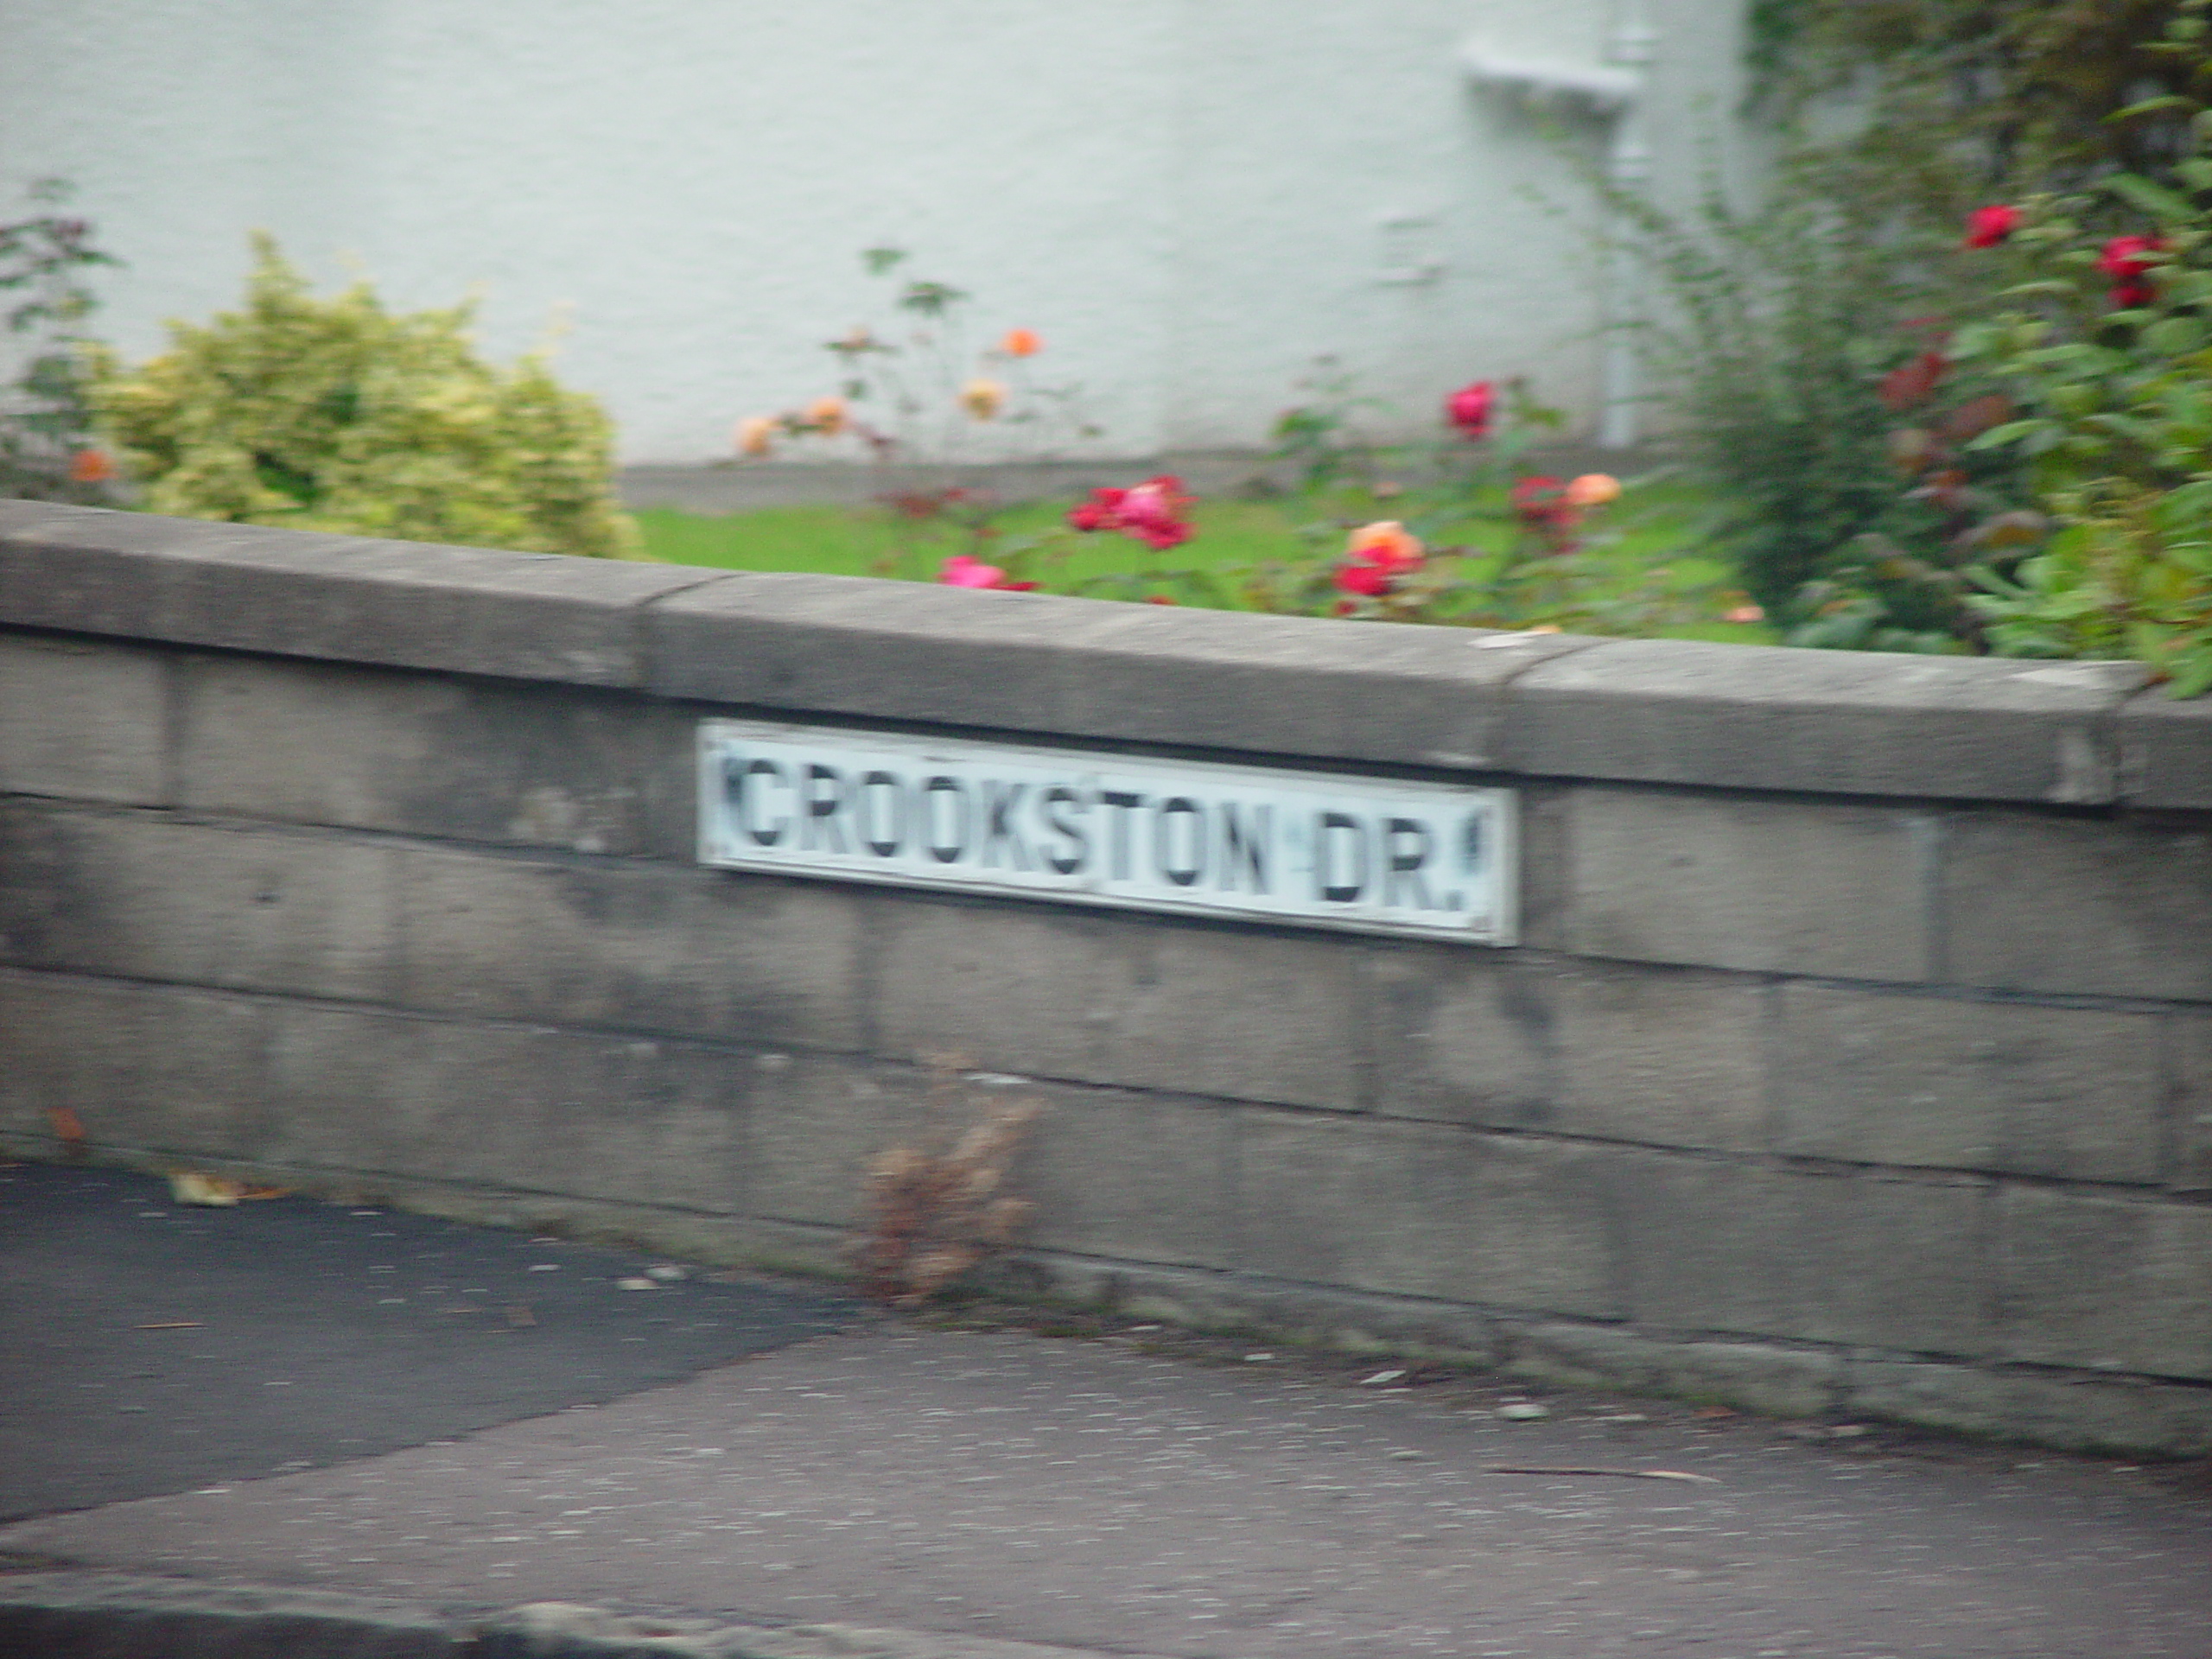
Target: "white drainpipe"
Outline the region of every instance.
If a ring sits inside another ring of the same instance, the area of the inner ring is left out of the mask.
[[[1479,86],[1521,98],[1534,105],[1574,105],[1611,124],[1605,171],[1610,183],[1623,192],[1641,192],[1648,182],[1651,161],[1644,120],[1646,74],[1660,38],[1648,18],[1645,0],[1618,0],[1603,64],[1586,64],[1497,53],[1477,40],[1462,46],[1462,60],[1471,78]],[[1598,437],[1604,447],[1626,449],[1637,441],[1640,379],[1633,327],[1643,316],[1640,260],[1630,244],[1634,228],[1624,215],[1615,215],[1609,229],[1610,251],[1602,305],[1606,333],[1602,365],[1602,409]]]

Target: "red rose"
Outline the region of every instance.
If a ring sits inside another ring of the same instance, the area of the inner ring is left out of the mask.
[[[1172,475],[1160,475],[1128,489],[1094,488],[1090,500],[1070,509],[1065,520],[1074,529],[1084,531],[1117,531],[1144,542],[1155,550],[1166,550],[1191,539],[1195,531],[1184,517],[1193,499],[1183,493],[1180,479]]]
[[[2113,238],[2104,245],[2095,268],[2115,281],[2109,296],[2112,305],[2121,309],[2146,307],[2155,302],[2155,290],[2148,277],[2166,247],[2163,238],[2154,236],[2130,235]]]
[[[1487,380],[1472,383],[1451,394],[1445,402],[1447,422],[1469,441],[1479,441],[1487,435],[1492,419],[1495,399],[1494,384]]]
[[[1530,524],[1541,526],[1569,525],[1576,522],[1580,515],[1574,505],[1567,499],[1567,483],[1554,476],[1539,475],[1522,478],[1514,485],[1510,498],[1516,514]]]
[[[1120,489],[1102,487],[1093,489],[1090,500],[1071,508],[1065,521],[1075,530],[1088,532],[1118,528],[1118,509],[1127,492]]]
[[[2018,227],[2023,217],[2019,210],[2008,205],[1992,205],[1975,209],[1967,218],[1964,246],[1972,249],[1986,249],[2003,244]]]

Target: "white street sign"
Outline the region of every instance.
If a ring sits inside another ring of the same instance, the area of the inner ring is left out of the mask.
[[[1140,758],[1068,749],[734,720],[705,720],[698,731],[700,861],[709,866],[1505,945],[1516,941],[1517,873],[1515,791],[1350,774]]]

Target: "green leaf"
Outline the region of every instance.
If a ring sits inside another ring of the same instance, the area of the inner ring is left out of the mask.
[[[2162,186],[2134,175],[2120,174],[2103,181],[2103,187],[2152,215],[2165,222],[2189,221],[2201,218],[2200,209],[2186,198]]]
[[[2178,356],[2201,349],[2207,340],[2207,329],[2196,318],[2183,315],[2164,317],[2145,328],[2140,336],[2141,343],[2151,351],[2164,356]]]
[[[1981,435],[1965,446],[1968,451],[1982,451],[1999,448],[2018,442],[2036,433],[2051,429],[2053,423],[2038,416],[2005,423]]]
[[[2212,690],[2212,646],[2195,647],[2183,657],[2168,689],[2168,695],[2176,699],[2194,698]]]

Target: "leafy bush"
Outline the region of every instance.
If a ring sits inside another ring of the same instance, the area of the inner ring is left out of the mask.
[[[1986,572],[1978,601],[1997,648],[2011,654],[2138,658],[2152,664],[2179,696],[2212,690],[2212,111],[2186,94],[2164,94],[2145,107],[2149,113],[2187,112],[2191,150],[2170,163],[2171,185],[2131,173],[2107,178],[2099,196],[2042,197],[2025,202],[2008,238],[2031,278],[2006,290],[2014,309],[1961,334],[1956,352],[1997,378],[2023,406],[2021,417],[1990,429],[1974,442],[2024,455],[2037,500],[2061,527],[2044,550],[2023,561],[2014,576]],[[2163,43],[2197,84],[2212,75],[2205,16],[2212,0],[2183,0]],[[2109,238],[2101,223],[2113,201],[2133,210],[2145,228]]]
[[[1736,565],[1744,588],[1776,618],[1808,621],[1847,591],[1856,600],[1868,589],[1859,541],[1872,535],[1920,550],[1927,540],[1923,514],[1904,499],[1888,441],[1897,416],[1882,395],[1884,378],[1926,344],[1909,323],[1944,303],[1926,276],[1928,248],[1900,246],[1904,233],[1828,195],[1815,167],[1786,172],[1774,195],[1755,211],[1738,210],[1716,183],[1688,215],[1663,214],[1633,199],[1616,200],[1641,222],[1640,246],[1672,302],[1667,319],[1645,334],[1675,422],[1674,441],[1687,467],[1721,505],[1708,531]],[[1929,608],[1893,594],[1878,601],[1886,649],[1941,648],[1948,642]]]
[[[201,326],[171,324],[172,349],[132,370],[100,354],[92,403],[151,512],[317,531],[597,556],[633,556],[638,534],[611,495],[612,426],[594,399],[561,387],[539,353],[505,371],[480,360],[471,347],[469,304],[397,316],[385,311],[365,282],[321,300],[267,237],[259,236],[245,308]]]
[[[92,267],[118,263],[93,246],[87,221],[55,212],[71,193],[60,181],[48,180],[32,185],[29,194],[44,210],[14,222],[0,222],[0,293],[9,296],[3,334],[18,343],[13,377],[0,390],[0,496],[93,504],[105,500],[113,464],[94,445],[83,337],[78,331],[96,304],[85,276]]]
[[[1751,15],[1756,107],[1772,118],[1778,154],[1755,201],[1742,206],[1715,184],[1688,212],[1668,213],[1612,191],[1672,304],[1649,335],[1687,462],[1728,508],[1713,529],[1752,594],[1804,645],[1897,650],[1983,651],[1993,645],[1967,567],[2006,578],[2020,541],[1978,537],[1980,527],[2005,514],[2018,532],[2028,484],[2012,450],[1970,445],[1988,418],[1992,387],[1945,350],[1946,332],[1990,314],[1989,269],[1959,248],[1959,226],[1974,206],[2047,189],[2080,189],[2119,167],[2163,168],[2177,143],[2179,122],[2145,105],[2126,122],[2108,119],[2126,99],[2184,85],[2187,71],[2144,41],[2177,0],[1755,0]],[[2114,230],[2118,202],[2087,210]]]

